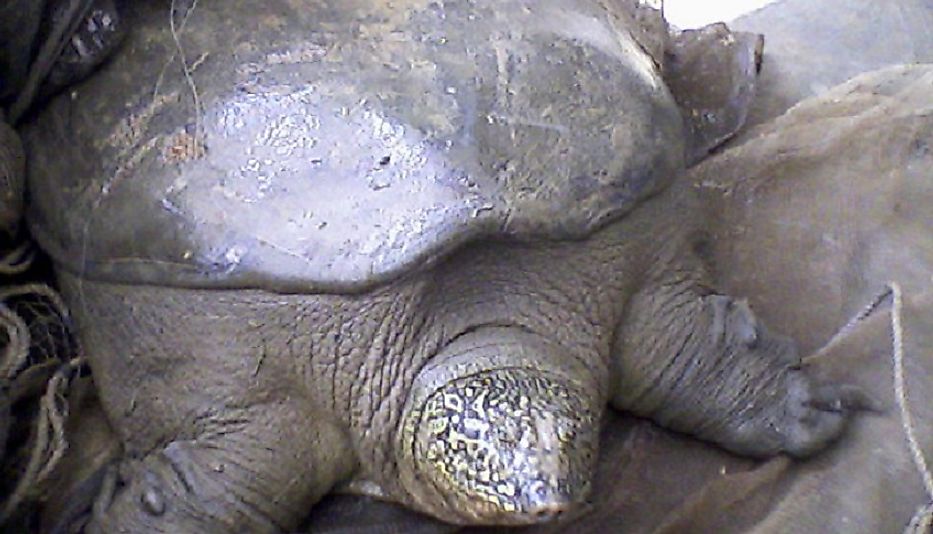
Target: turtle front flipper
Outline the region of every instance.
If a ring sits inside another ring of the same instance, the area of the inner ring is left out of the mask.
[[[858,388],[833,384],[819,384],[802,366],[794,341],[771,332],[757,320],[745,301],[713,292],[704,284],[705,272],[698,262],[689,265],[677,264],[677,268],[663,270],[631,299],[614,346],[612,378],[612,406],[650,418],[665,426],[718,444],[731,451],[751,456],[768,456],[783,452],[800,458],[819,451],[841,433],[852,410],[869,407],[870,401]]]
[[[124,458],[118,469],[117,491],[112,495],[102,495],[99,502],[106,503],[92,521],[90,532],[158,532],[171,533],[282,532],[294,528],[314,502],[329,490],[335,479],[344,477],[349,462],[339,456],[348,449],[341,431],[332,425],[322,424],[307,410],[307,404],[297,399],[281,399],[270,403],[216,414],[204,414],[203,432],[186,439],[176,439],[138,458]]]
[[[310,399],[295,369],[294,355],[257,334],[255,324],[263,320],[253,303],[230,292],[213,292],[98,283],[61,275],[64,293],[80,302],[74,312],[107,416],[124,446],[113,491],[100,495],[89,532],[163,532],[168,533],[287,532],[297,527],[313,504],[337,483],[350,477],[357,461],[345,429]]]

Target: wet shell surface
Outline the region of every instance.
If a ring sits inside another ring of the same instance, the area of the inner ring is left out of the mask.
[[[643,45],[646,30],[634,13],[636,3],[579,0],[367,1],[242,0],[199,4],[170,14],[166,3],[133,3],[126,16],[133,30],[117,56],[94,77],[53,101],[25,132],[29,151],[30,229],[61,267],[93,279],[190,287],[252,287],[286,292],[360,290],[423,267],[468,241],[487,238],[526,240],[582,238],[667,185],[684,165],[683,121],[653,58]]]

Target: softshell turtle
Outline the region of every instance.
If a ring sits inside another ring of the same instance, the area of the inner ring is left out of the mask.
[[[464,1],[243,1],[197,3],[169,14],[164,3],[140,3],[127,14],[135,29],[122,52],[97,76],[52,103],[24,135],[30,158],[29,228],[55,261],[62,290],[70,303],[106,412],[125,447],[114,492],[99,500],[91,527],[106,532],[266,532],[292,529],[320,497],[338,485],[406,505],[456,524],[525,524],[553,519],[585,500],[596,453],[599,421],[607,403],[749,455],[809,455],[837,436],[857,395],[845,386],[817,385],[800,370],[792,342],[763,328],[744,301],[716,293],[695,245],[700,226],[688,201],[660,193],[683,170],[685,145],[682,116],[661,75],[666,31],[654,12],[634,2],[491,0]]]

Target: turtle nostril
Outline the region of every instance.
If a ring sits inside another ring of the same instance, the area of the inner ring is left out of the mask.
[[[559,519],[564,513],[566,509],[565,504],[555,503],[553,504],[541,505],[532,512],[535,521],[541,523],[555,521]]]

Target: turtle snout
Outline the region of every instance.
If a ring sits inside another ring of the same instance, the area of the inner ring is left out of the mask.
[[[575,510],[581,504],[575,500],[574,496],[561,491],[557,488],[542,484],[534,484],[523,492],[526,496],[526,502],[524,514],[529,523],[545,523],[557,521]]]

